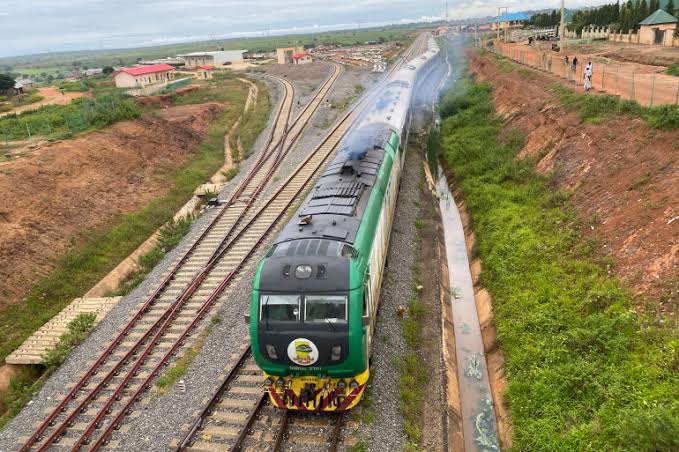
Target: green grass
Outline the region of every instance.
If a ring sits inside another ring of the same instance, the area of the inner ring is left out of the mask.
[[[185,375],[190,365],[196,357],[204,345],[206,340],[210,333],[211,327],[209,326],[203,330],[197,338],[195,343],[185,351],[181,357],[161,376],[155,381],[156,389],[156,394],[161,395],[167,393],[178,380]]]
[[[68,323],[68,331],[62,335],[55,348],[47,353],[43,360],[45,371],[42,375],[36,366],[24,366],[19,375],[11,380],[9,391],[0,395],[0,429],[4,428],[11,419],[18,414],[21,410],[42,387],[47,378],[65,361],[72,349],[85,339],[92,328],[96,319],[96,313],[81,313]]]
[[[57,262],[54,269],[31,288],[21,303],[11,305],[0,311],[0,360],[4,358],[31,334],[75,298],[81,296],[147,239],[154,231],[172,219],[175,213],[192,195],[195,188],[206,181],[223,163],[223,137],[238,116],[239,105],[241,111],[247,92],[242,83],[226,80],[206,89],[208,98],[229,99],[233,108],[228,108],[208,129],[207,137],[188,164],[168,177],[168,192],[152,201],[145,207],[136,212],[124,215],[108,226],[89,232],[76,239],[73,249]]]
[[[44,105],[34,110],[24,112],[18,115],[10,115],[0,118],[0,140],[16,140],[25,139],[31,136],[52,136],[67,135],[76,132],[105,127],[118,121],[140,117],[141,111],[132,98],[119,92],[112,92],[97,95],[93,98],[77,98],[67,105]]]
[[[159,232],[158,243],[147,253],[141,256],[139,260],[139,269],[128,276],[118,287],[112,294],[121,296],[130,293],[138,284],[142,282],[145,278],[162,259],[168,251],[172,249],[177,245],[190,229],[192,221],[192,218],[183,218],[177,221],[172,221],[160,228]]]
[[[594,123],[601,123],[620,115],[625,115],[642,118],[650,126],[658,129],[673,130],[679,128],[679,105],[665,105],[654,107],[644,107],[632,100],[622,100],[615,96],[609,95],[589,95],[582,93],[578,93],[560,84],[553,84],[547,88],[564,107],[577,112],[585,122]]]
[[[27,92],[24,95],[18,96],[12,99],[12,104],[14,107],[18,107],[32,104],[40,101],[44,99],[44,97],[38,94],[38,91],[34,89]]]
[[[56,86],[60,91],[69,92],[86,92],[94,87],[94,83],[89,80],[84,80],[80,81],[65,81],[59,82]]]
[[[670,65],[667,70],[667,74],[677,76],[679,77],[679,63],[671,65]]]
[[[607,265],[578,234],[578,223],[568,196],[558,190],[550,179],[536,173],[533,160],[515,158],[523,143],[523,136],[520,132],[508,133],[503,141],[498,138],[503,126],[493,109],[490,84],[461,83],[462,92],[446,95],[443,99],[454,99],[442,127],[442,160],[461,192],[471,214],[483,268],[479,281],[492,295],[499,343],[506,358],[505,372],[508,382],[506,397],[514,428],[514,449],[524,451],[601,450],[660,451],[679,450],[679,341],[676,334],[658,319],[635,315],[630,295],[608,271]],[[603,114],[598,102],[620,109],[624,103],[600,96],[582,96],[556,91],[569,105],[588,117]]]

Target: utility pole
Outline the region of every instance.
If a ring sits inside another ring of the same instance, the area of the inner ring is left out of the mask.
[[[504,14],[507,15],[508,13],[508,7],[504,6],[502,7],[498,7],[498,12],[497,33],[497,39],[499,42],[500,34],[500,30],[502,22],[498,20],[502,15],[502,10],[504,10]],[[507,25],[505,28],[505,43],[507,40],[507,31],[509,24],[508,20],[507,22],[506,20]]]
[[[448,0],[445,0],[445,6],[444,15],[446,26],[448,23]]]
[[[564,52],[565,38],[564,40],[565,28],[565,14],[564,5],[565,1],[561,0],[561,12],[559,32],[560,42],[559,49],[562,54]]]

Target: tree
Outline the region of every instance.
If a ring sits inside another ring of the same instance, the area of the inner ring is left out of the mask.
[[[668,2],[666,5],[666,13],[667,11],[670,15],[674,15],[675,11],[674,10],[674,5],[673,0],[668,0]]]
[[[15,83],[15,79],[10,76],[6,74],[0,74],[0,92],[3,92],[8,90],[14,87]]]
[[[110,73],[114,72],[114,68],[111,66],[104,66],[102,70],[104,74],[112,74]]]

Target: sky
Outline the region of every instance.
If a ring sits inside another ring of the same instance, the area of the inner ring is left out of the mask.
[[[445,0],[223,0],[67,0],[1,0],[0,5],[0,57],[56,51],[136,47],[245,36],[261,36],[267,28],[270,34],[280,34],[375,26],[387,24],[438,20],[444,16]],[[496,15],[497,6],[508,6],[510,12],[532,9],[557,8],[560,0],[448,0],[448,17],[452,19]],[[587,5],[595,0],[569,0],[570,4]]]

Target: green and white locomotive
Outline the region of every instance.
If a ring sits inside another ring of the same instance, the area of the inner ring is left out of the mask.
[[[342,411],[354,407],[360,400],[370,373],[369,365],[383,271],[404,160],[404,144],[407,140],[411,102],[414,92],[436,62],[439,49],[432,39],[427,51],[404,65],[392,75],[343,140],[336,156],[326,168],[292,219],[284,228],[258,267],[254,278],[250,314],[251,346],[255,361],[265,374],[267,388],[273,405],[281,409],[327,411]]]

